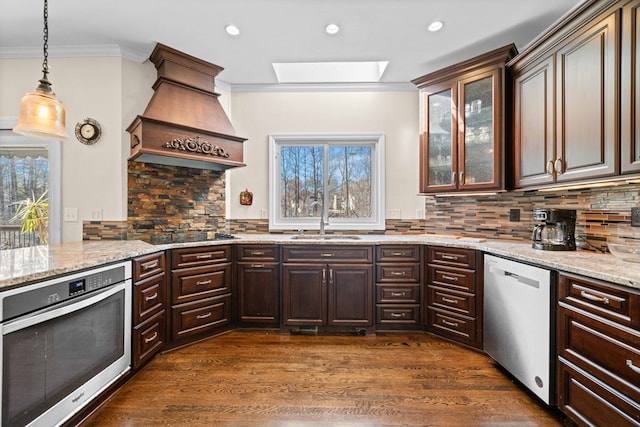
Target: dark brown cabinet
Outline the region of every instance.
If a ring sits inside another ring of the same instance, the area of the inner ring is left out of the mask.
[[[237,312],[238,322],[241,327],[279,327],[280,317],[280,302],[279,247],[275,245],[242,245],[236,247],[236,278]]]
[[[282,325],[289,330],[296,327],[325,327],[368,328],[373,326],[373,251],[372,246],[352,245],[347,246],[327,245],[282,246]]]
[[[174,344],[181,344],[185,341],[223,330],[231,324],[232,316],[232,268],[231,245],[173,249],[171,253],[171,339]]]
[[[626,174],[640,172],[640,46],[640,2],[636,0],[626,3],[622,10],[621,68],[621,173]]]
[[[380,245],[375,248],[376,258],[376,330],[391,329],[414,329],[419,328],[421,324],[420,320],[421,312],[420,307],[421,257],[421,247],[417,245]]]
[[[560,274],[558,294],[558,374],[557,378],[558,406],[572,421],[581,426],[640,426],[640,292],[599,281],[568,274]]]
[[[482,267],[481,258],[475,250],[443,247],[427,247],[427,275],[426,298],[427,313],[426,318],[427,329],[431,332],[467,345],[482,349]]]
[[[514,184],[516,188],[523,188],[609,177],[619,174],[620,145],[619,138],[619,50],[620,11],[616,7],[603,9],[604,1],[582,12],[578,17],[553,33],[540,39],[539,44],[522,53],[510,65],[513,74],[514,90],[513,122],[514,126]]]
[[[135,370],[161,350],[166,340],[166,323],[165,308],[167,291],[166,290],[166,276],[165,272],[166,264],[164,251],[133,259],[133,305],[132,366]]]
[[[420,90],[421,122],[420,157],[420,191],[427,194],[453,191],[502,190],[505,185],[504,173],[505,169],[504,160],[505,136],[504,127],[506,74],[505,64],[515,53],[515,46],[509,45],[477,57],[416,79],[412,81]]]

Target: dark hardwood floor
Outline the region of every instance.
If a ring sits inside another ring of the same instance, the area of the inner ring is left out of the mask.
[[[379,334],[375,336],[294,336],[270,332],[234,331],[178,350],[159,355],[141,372],[84,423],[83,427],[98,426],[256,426],[561,426],[561,421],[513,383],[485,355],[425,334]]]

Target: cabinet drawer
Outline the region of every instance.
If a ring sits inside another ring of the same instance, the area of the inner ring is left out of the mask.
[[[435,284],[446,287],[463,291],[475,292],[476,288],[475,281],[476,274],[472,271],[459,269],[445,268],[438,266],[429,266],[428,271],[428,284]]]
[[[154,316],[141,324],[135,327],[133,333],[133,357],[134,369],[142,364],[161,349],[165,342],[165,311],[163,310]]]
[[[133,260],[133,281],[136,282],[161,273],[165,273],[165,256],[164,252],[157,253],[137,258]]]
[[[579,425],[631,427],[640,425],[640,402],[631,400],[613,390],[576,366],[560,358],[558,365],[558,380],[559,384],[558,395],[558,406],[565,414]]]
[[[236,252],[238,262],[239,261],[245,262],[258,261],[278,261],[279,257],[279,251],[277,246],[269,245],[242,245],[237,247]]]
[[[394,285],[376,284],[376,303],[419,303],[419,285],[405,284],[407,285],[400,284]]]
[[[454,314],[447,311],[431,307],[428,308],[428,324],[432,330],[445,336],[453,337],[454,339],[464,341],[476,341],[476,319]]]
[[[640,293],[630,291],[591,279],[587,279],[561,272],[559,276],[559,299],[587,311],[628,326],[640,328]]]
[[[569,309],[563,301],[558,310],[558,328],[561,332],[559,336],[558,349],[559,355],[576,364],[595,377],[613,387],[634,400],[640,402],[640,331],[634,330],[620,326],[608,321],[599,321],[588,314]]]
[[[187,248],[173,249],[171,252],[171,264],[173,269],[198,266],[217,263],[231,262],[231,248],[228,244],[224,246],[211,246],[192,248]]]
[[[172,307],[172,338],[175,340],[186,337],[195,335],[213,330],[219,327],[230,323],[231,319],[231,295],[225,295],[194,302],[182,304]]]
[[[376,282],[419,282],[420,276],[420,263],[414,263],[412,264],[376,264]]]
[[[439,307],[445,310],[450,310],[472,317],[476,317],[476,299],[474,294],[465,293],[430,285],[428,287],[428,302],[429,306]]]
[[[427,252],[427,257],[428,263],[438,264],[457,267],[474,269],[476,265],[476,251],[474,250],[456,248],[440,247],[428,247]]]
[[[152,277],[142,282],[136,283],[134,286],[133,324],[137,324],[147,319],[156,313],[162,310],[165,299],[165,274]]]
[[[287,246],[282,246],[282,256],[284,262],[300,262],[317,261],[328,262],[373,263],[373,246],[351,245],[340,245],[342,246],[318,244],[320,245],[307,246],[303,245]]]
[[[376,323],[381,324],[386,324],[390,323],[397,324],[403,324],[416,325],[419,321],[419,305],[376,305]]]
[[[420,246],[414,245],[382,245],[376,247],[376,261],[381,262],[420,262]]]
[[[172,272],[172,304],[180,303],[227,293],[231,293],[231,263],[225,264],[199,267],[176,271]]]

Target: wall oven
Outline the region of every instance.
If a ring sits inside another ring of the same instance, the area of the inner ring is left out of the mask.
[[[2,426],[53,426],[62,424],[131,368],[131,265],[129,261],[101,267],[18,288],[0,292],[0,317],[2,321],[2,332],[0,336],[0,376],[1,418]]]

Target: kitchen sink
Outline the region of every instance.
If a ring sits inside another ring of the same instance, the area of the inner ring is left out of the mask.
[[[355,235],[312,235],[314,234],[308,235],[302,235],[298,234],[291,237],[292,240],[350,240],[358,240],[362,237]]]

